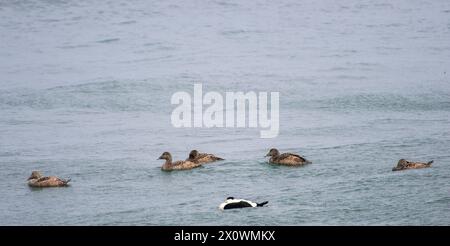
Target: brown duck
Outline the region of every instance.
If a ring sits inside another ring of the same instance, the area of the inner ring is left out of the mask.
[[[420,162],[411,162],[404,159],[400,159],[398,162],[397,166],[392,169],[392,171],[397,171],[409,169],[417,169],[431,167],[431,165],[433,162],[434,161],[430,161],[426,163]]]
[[[162,165],[161,169],[164,171],[181,170],[186,170],[195,168],[201,166],[201,164],[192,162],[190,161],[178,161],[172,162],[172,157],[170,153],[169,152],[165,152],[157,159],[163,159],[167,161]]]
[[[42,176],[40,172],[38,171],[33,171],[31,175],[28,179],[28,185],[31,187],[42,187],[40,188],[47,187],[58,187],[67,186],[70,181],[70,179],[66,180],[64,180],[54,176]]]
[[[306,164],[310,164],[311,162],[309,161],[297,154],[290,153],[286,153],[280,154],[280,153],[277,149],[273,148],[267,153],[266,157],[271,157],[269,160],[270,163],[284,165],[293,166],[297,166]]]
[[[217,161],[223,160],[225,159],[216,156],[212,154],[204,153],[200,153],[196,150],[192,150],[189,155],[189,156],[186,160],[186,161],[190,161],[196,163],[202,164],[209,163]]]

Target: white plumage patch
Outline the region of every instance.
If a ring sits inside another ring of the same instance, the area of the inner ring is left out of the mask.
[[[225,206],[235,204],[245,203],[251,206],[252,207],[257,207],[257,203],[252,202],[247,200],[241,199],[227,199],[227,200],[219,205],[219,208],[222,210],[226,209],[225,208]]]

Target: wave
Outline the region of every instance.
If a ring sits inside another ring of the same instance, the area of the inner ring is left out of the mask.
[[[406,96],[405,95],[386,93],[388,94],[361,94],[342,96],[324,99],[320,99],[305,101],[301,102],[304,107],[309,108],[325,110],[350,111],[397,111],[401,112],[410,111],[450,111],[450,94],[445,93],[435,94],[421,94]]]
[[[162,105],[170,105],[170,96],[165,97],[160,94],[164,91],[161,86],[146,82],[125,82],[115,81],[105,81],[66,86],[59,86],[47,89],[39,90],[32,89],[8,91],[0,92],[0,107],[27,107],[35,109],[74,109],[120,111],[158,111]]]

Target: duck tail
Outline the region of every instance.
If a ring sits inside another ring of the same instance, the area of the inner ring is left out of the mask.
[[[435,161],[432,160],[428,162],[427,165],[430,166],[431,166],[431,164]]]
[[[63,180],[63,184],[65,185],[69,185],[67,184],[72,180],[70,178],[66,180]]]
[[[219,161],[224,160],[226,159],[219,157],[215,157],[215,160]]]
[[[257,203],[257,207],[262,207],[268,203],[268,201],[265,201],[261,203]]]

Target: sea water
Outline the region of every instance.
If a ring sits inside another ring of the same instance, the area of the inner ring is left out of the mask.
[[[5,225],[450,225],[450,2],[446,0],[281,1],[22,1],[0,1],[0,224]],[[174,128],[170,120],[175,106],[170,103],[171,96],[178,91],[192,92],[194,83],[202,83],[204,91],[279,91],[280,132],[276,138],[261,139],[256,128]],[[159,170],[163,162],[156,159],[166,150],[177,160],[184,160],[192,149],[215,154],[227,160],[188,171],[167,173]],[[303,167],[270,166],[264,156],[272,147],[302,155],[314,163]],[[36,189],[28,188],[26,181],[32,170],[41,170],[44,174],[73,179],[69,188]],[[262,208],[220,211],[217,206],[229,196],[260,202],[268,200],[270,204]],[[431,168],[394,172],[390,171],[400,158],[421,161],[435,160]]]

